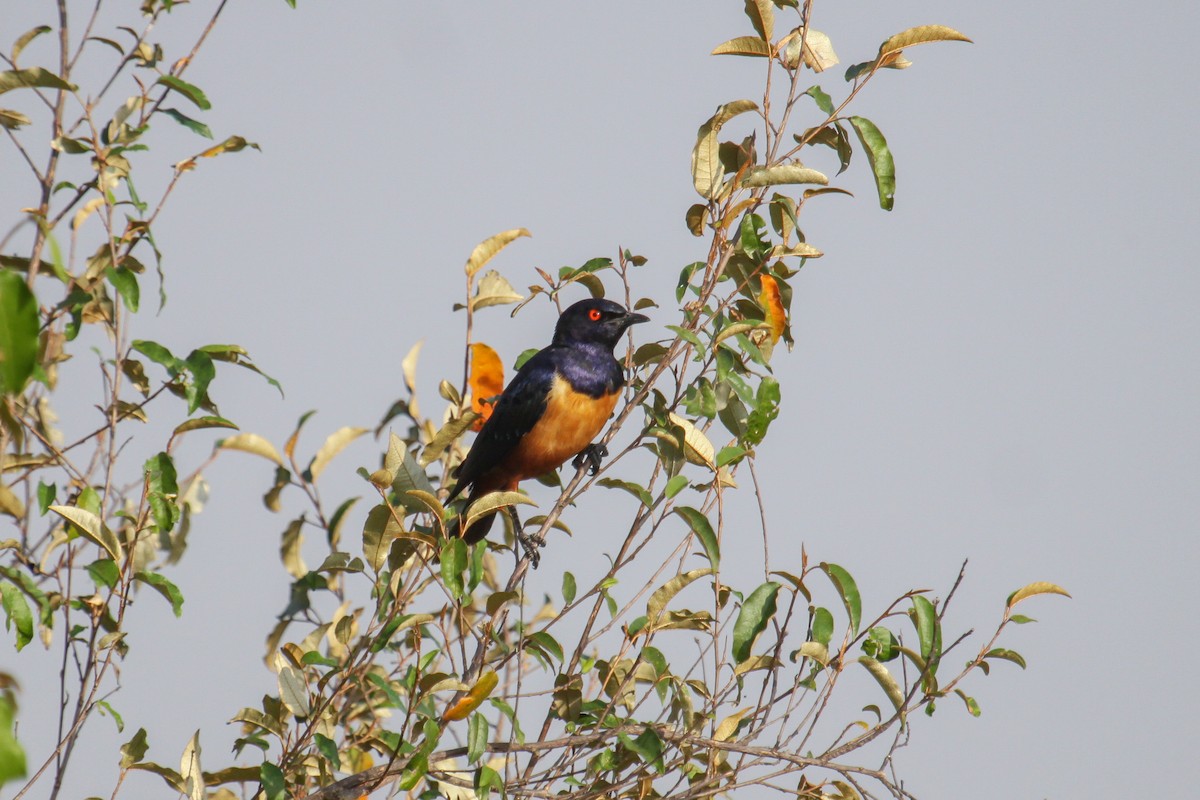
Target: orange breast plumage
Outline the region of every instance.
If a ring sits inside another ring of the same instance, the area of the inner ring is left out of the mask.
[[[505,460],[510,465],[519,469],[522,479],[535,477],[555,469],[586,447],[599,433],[613,412],[620,393],[616,391],[596,398],[573,390],[567,380],[556,375],[547,396],[545,411],[537,422]]]

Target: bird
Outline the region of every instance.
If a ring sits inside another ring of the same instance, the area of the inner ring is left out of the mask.
[[[551,344],[533,355],[506,386],[457,471],[457,483],[448,498],[447,505],[469,487],[467,505],[492,491],[515,491],[520,481],[551,472],[574,455],[576,467],[588,463],[594,475],[606,451],[591,443],[612,414],[625,382],[624,369],[612,353],[627,328],[650,319],[602,297],[577,301],[562,312],[556,324]],[[461,523],[450,526],[450,533],[472,544],[485,538],[496,516],[491,513],[461,530]],[[535,562],[537,553],[526,547]]]

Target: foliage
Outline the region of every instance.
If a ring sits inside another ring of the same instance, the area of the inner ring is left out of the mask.
[[[191,517],[208,496],[203,475],[227,449],[255,454],[270,465],[265,504],[273,513],[298,500],[306,509],[283,525],[280,554],[292,588],[266,639],[278,691],[232,714],[241,731],[232,765],[205,770],[199,731],[184,745],[178,769],[147,761],[148,733],[141,726],[121,748],[118,791],[130,770],[151,772],[188,798],[232,797],[235,783],[263,797],[355,798],[387,783],[408,796],[708,796],[752,786],[804,797],[907,796],[889,757],[911,735],[912,716],[954,693],[973,716],[981,707],[965,688],[969,677],[1003,660],[1026,666],[1018,652],[997,645],[1009,625],[1032,621],[1013,610],[1031,595],[1066,592],[1051,583],[1031,583],[1008,597],[992,636],[957,665],[945,658],[968,640],[944,630],[961,574],[942,598],[917,588],[872,612],[849,569],[799,554],[756,586],[731,586],[722,577],[721,554],[732,525],[743,538],[754,523],[726,517],[724,500],[740,481],[757,485],[754,457],[780,414],[781,391],[771,367],[779,343],[793,344],[788,324],[794,275],[820,253],[800,227],[805,204],[844,191],[799,158],[832,150],[842,174],[859,146],[885,209],[892,208],[896,189],[893,155],[875,122],[845,111],[882,69],[902,69],[909,46],[966,38],[941,25],[913,28],[884,40],[874,57],[845,71],[849,87],[840,101],[807,79],[837,63],[829,37],[810,27],[813,3],[746,1],[752,31],[719,44],[713,53],[763,59],[763,96],[724,103],[699,129],[690,160],[699,201],[683,215],[689,230],[706,241],[706,255],[678,273],[679,316],[668,337],[629,349],[624,358],[632,376],[624,403],[599,442],[614,450],[596,475],[578,462],[553,507],[524,521],[524,534],[541,544],[577,497],[592,490],[625,493],[638,501],[606,573],[589,586],[564,571],[560,597],[539,602],[524,592],[529,553],[502,569],[503,541],[469,545],[445,535],[452,519],[533,502],[523,493],[494,493],[467,507],[443,505],[467,442],[504,380],[500,359],[474,336],[474,315],[486,309],[560,298],[574,283],[601,297],[615,282],[633,309],[661,305],[633,291],[647,259],[628,251],[547,273],[523,294],[488,263],[528,230],[508,230],[478,245],[465,263],[463,372],[437,388],[446,406],[431,417],[418,410],[415,347],[401,365],[405,389],[374,431],[389,434],[379,468],[358,471],[377,498],[353,536],[354,498],[327,505],[317,487],[332,461],[367,428],[343,426],[307,458],[296,451],[306,413],[281,448],[221,417],[210,393],[222,364],[260,371],[237,345],[198,345],[181,358],[160,343],[132,338],[148,261],[154,262],[163,307],[163,259],[153,226],[175,188],[203,160],[254,146],[236,134],[179,161],[154,203],[135,190],[133,154],[150,150],[155,124],[178,124],[209,140],[207,95],[183,77],[225,4],[208,18],[191,51],[170,64],[149,35],[159,18],[188,9],[146,0],[141,27],[67,37],[64,20],[26,32],[4,58],[0,92],[16,92],[0,123],[35,177],[38,196],[0,246],[0,452],[3,456],[0,510],[12,520],[0,581],[6,624],[18,651],[33,642],[60,649],[66,664],[59,704],[61,739],[53,753],[29,753],[28,790],[57,797],[85,720],[98,712],[120,717],[109,703],[120,661],[131,657],[125,611],[138,592],[153,591],[181,615],[186,600],[165,569],[184,556]],[[100,341],[98,427],[67,443],[54,426],[58,366],[92,339]],[[26,775],[26,753],[14,735],[15,683],[0,675],[0,782]],[[173,424],[143,464],[129,468],[120,445],[151,412]],[[85,90],[73,84],[80,51],[113,50],[111,74]],[[860,670],[879,686],[842,717],[830,701],[843,678]],[[185,435],[221,428],[213,459],[185,466],[175,456]],[[62,32],[57,69],[19,66],[22,51],[43,35]],[[646,583],[634,567],[653,542],[671,553]],[[300,555],[306,535],[323,541],[322,562],[311,569]],[[100,100],[117,86],[137,87],[108,117]],[[27,129],[55,132],[49,153],[34,153]]]

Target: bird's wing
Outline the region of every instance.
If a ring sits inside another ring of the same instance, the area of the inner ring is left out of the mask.
[[[522,368],[504,390],[491,415],[481,430],[458,471],[458,483],[450,498],[456,497],[463,488],[476,482],[482,476],[500,464],[534,426],[545,412],[548,396],[556,371],[553,348],[546,348],[531,358]]]

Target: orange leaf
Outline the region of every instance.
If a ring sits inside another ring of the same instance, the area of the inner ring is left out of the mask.
[[[482,416],[472,424],[472,429],[476,431],[480,430],[493,411],[494,398],[501,394],[504,384],[504,369],[498,354],[490,346],[480,343],[472,343],[471,371],[469,385],[472,401],[472,409]]]
[[[441,717],[444,722],[456,721],[464,719],[473,711],[481,705],[484,700],[488,697],[498,684],[498,677],[495,672],[490,670],[482,675],[468,693],[447,709]]]
[[[772,344],[776,344],[782,336],[787,323],[786,315],[777,282],[771,275],[763,274],[761,278],[762,290],[758,298],[766,316],[766,321],[770,326],[770,336]]]

